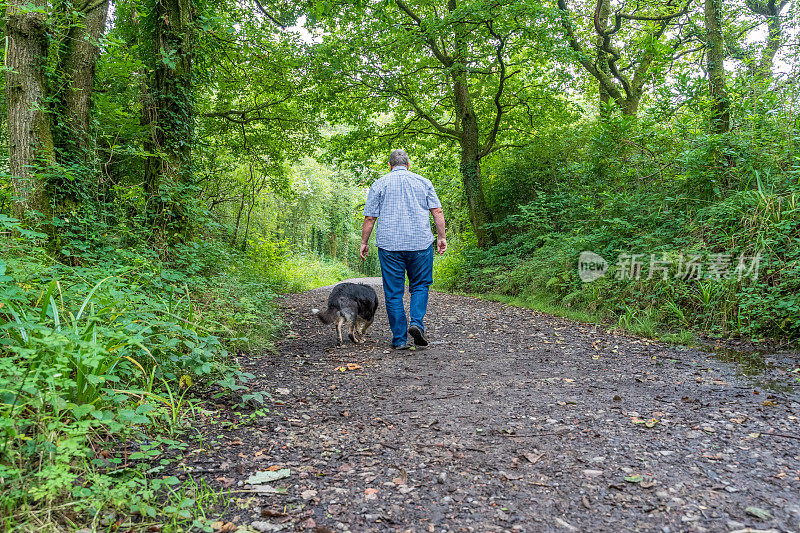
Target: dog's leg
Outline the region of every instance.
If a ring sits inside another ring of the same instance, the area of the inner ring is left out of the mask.
[[[350,322],[348,330],[349,331],[348,335],[351,341],[352,341],[357,344],[358,342],[356,335],[356,323],[357,319],[350,321]]]
[[[355,328],[354,329],[354,333],[356,337],[358,343],[360,343],[364,342],[363,330],[362,325],[364,320],[359,317],[356,322]]]
[[[356,337],[358,343],[363,343],[365,339],[363,332],[363,325],[365,321],[363,319],[359,318],[354,329],[354,333]]]
[[[372,323],[372,320],[368,321],[364,320],[363,325],[361,332],[362,337],[365,337],[367,329],[369,328]]]
[[[337,330],[338,337],[338,341],[339,345],[343,345],[342,328],[343,325],[345,321],[344,317],[339,317],[336,328]]]

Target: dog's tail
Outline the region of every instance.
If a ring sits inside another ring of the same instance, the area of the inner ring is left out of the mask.
[[[332,310],[330,308],[325,310],[321,310],[314,308],[311,312],[324,324],[329,324],[333,322]]]

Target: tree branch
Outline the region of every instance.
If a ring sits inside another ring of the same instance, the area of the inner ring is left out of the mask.
[[[254,2],[261,13],[282,30],[285,30],[287,26],[281,23],[268,12],[263,6],[259,0],[254,0]]]
[[[518,72],[516,71],[508,76],[506,76],[506,66],[503,55],[506,43],[506,39],[502,38],[496,33],[491,19],[486,22],[489,33],[500,42],[496,48],[496,55],[500,68],[500,74],[498,86],[494,96],[494,103],[496,108],[495,119],[486,142],[479,152],[478,159],[482,158],[488,154],[494,145],[502,118],[503,108],[501,101],[506,80]]]
[[[558,0],[558,5],[561,12],[561,24],[565,31],[568,43],[576,54],[578,60],[585,69],[602,84],[611,97],[617,100],[622,100],[622,95],[619,90],[608,76],[594,65],[583,50],[575,35],[570,18],[570,13],[565,0]]]
[[[435,119],[427,113],[423,111],[409,91],[404,90],[398,93],[404,100],[412,106],[417,116],[431,124],[438,132],[453,139],[458,140],[459,138],[458,134],[454,128],[448,128],[441,124]]]
[[[414,21],[416,25],[423,34],[423,39],[430,49],[431,51],[438,61],[447,67],[450,67],[453,63],[453,59],[442,51],[437,44],[436,41],[428,36],[424,35],[424,23],[421,18],[417,15],[407,6],[403,0],[395,0],[396,5],[410,18]]]

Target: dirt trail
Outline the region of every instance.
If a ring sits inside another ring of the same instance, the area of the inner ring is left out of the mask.
[[[734,531],[746,528],[800,532],[800,404],[791,393],[776,393],[738,380],[733,367],[710,358],[709,354],[609,332],[532,311],[467,297],[432,292],[426,324],[433,345],[423,350],[399,352],[387,350],[390,338],[383,303],[365,344],[336,347],[332,332],[311,318],[310,309],[325,303],[329,287],[283,298],[291,330],[275,354],[241,357],[243,366],[258,376],[252,389],[270,392],[269,413],[226,431],[214,426],[204,429],[212,452],[189,465],[215,486],[244,491],[252,488],[244,481],[256,471],[275,465],[291,469],[290,477],[267,484],[288,489],[286,494],[238,493],[240,510],[233,506],[227,519],[260,531],[296,530],[327,531]],[[343,372],[335,368],[354,362],[362,368]]]

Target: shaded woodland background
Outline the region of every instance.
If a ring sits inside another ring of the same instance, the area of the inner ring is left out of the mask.
[[[171,529],[208,528],[203,511],[217,496],[199,481],[159,477],[168,455],[187,448],[186,418],[209,399],[224,397],[251,409],[263,399],[230,357],[235,350],[265,350],[282,326],[272,298],[355,276],[379,274],[376,253],[364,264],[358,257],[363,204],[368,185],[386,171],[388,152],[401,146],[411,154],[413,169],[432,180],[445,206],[451,250],[436,262],[436,288],[492,296],[666,340],[690,343],[696,335],[794,341],[800,334],[800,176],[798,6],[789,0],[576,0],[499,2],[491,0],[404,1],[400,0],[319,1],[61,0],[5,3],[0,186],[0,481],[0,512],[8,529],[54,529],[102,524],[104,513],[143,523],[156,517]],[[715,277],[580,281],[575,262],[584,249],[612,260],[620,254],[763,255],[759,278]]]

